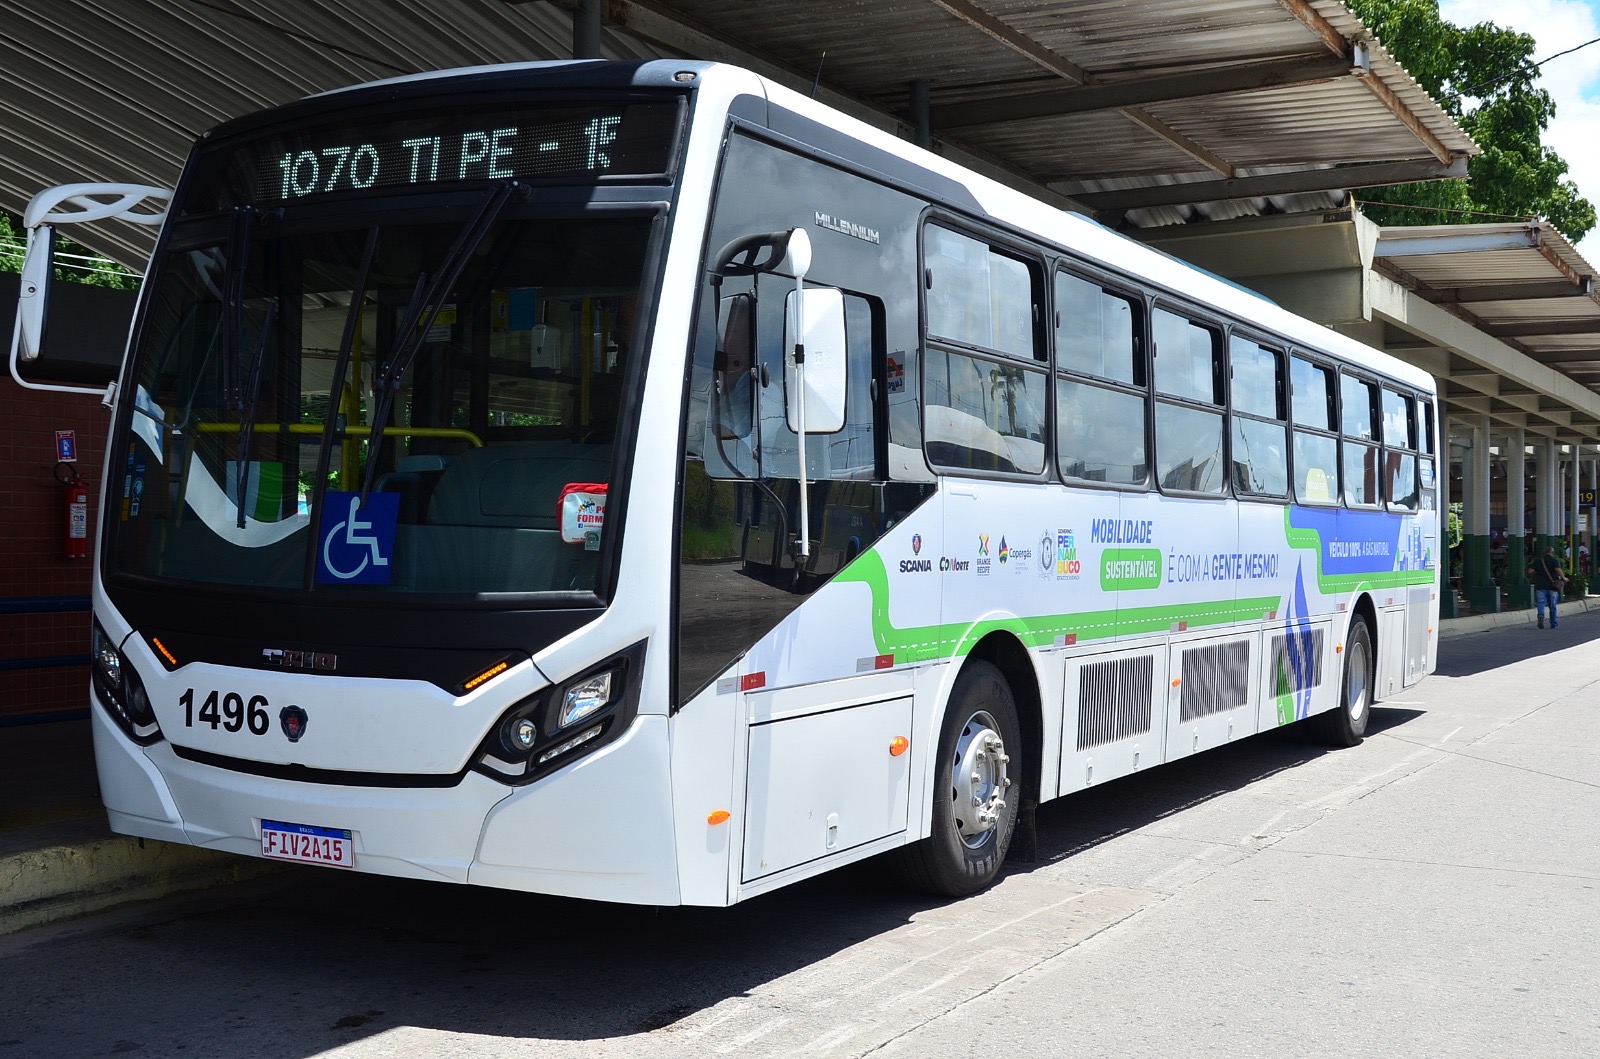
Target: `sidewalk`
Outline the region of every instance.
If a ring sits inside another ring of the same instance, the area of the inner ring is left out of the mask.
[[[99,800],[87,720],[0,728],[0,935],[118,905],[233,882],[281,868],[269,862],[190,847],[113,835],[108,829]],[[1515,626],[1532,627],[1535,617],[1531,609],[1453,619],[1441,622],[1441,639]],[[1560,604],[1563,617],[1600,609],[1600,595]]]
[[[117,836],[109,831],[98,795],[88,720],[78,720],[0,728],[0,935],[128,903],[249,878],[276,867],[260,861],[190,847]]]

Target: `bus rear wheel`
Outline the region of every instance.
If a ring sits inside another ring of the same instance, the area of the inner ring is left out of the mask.
[[[930,837],[900,851],[901,875],[914,887],[946,897],[961,897],[978,891],[991,884],[1006,856],[1016,824],[1021,785],[1013,782],[1022,776],[1021,735],[1013,694],[1000,670],[985,661],[969,660],[955,682],[942,725],[935,759]]]
[[[1363,741],[1370,717],[1374,668],[1370,629],[1365,618],[1356,617],[1352,622],[1346,644],[1340,703],[1335,709],[1319,715],[1313,720],[1313,733],[1319,742],[1338,747],[1353,747]]]

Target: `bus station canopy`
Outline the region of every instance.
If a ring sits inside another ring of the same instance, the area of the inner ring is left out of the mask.
[[[742,64],[907,137],[929,130],[935,151],[1111,223],[1134,227],[1310,208],[1334,203],[1351,187],[1462,175],[1474,144],[1338,0],[1149,0],[1138,4],[1056,0],[809,0],[803,5],[732,0],[604,0],[599,52],[609,58],[693,57]],[[42,186],[88,180],[173,184],[192,140],[223,120],[330,88],[401,74],[467,65],[570,57],[579,0],[422,0],[377,4],[346,0],[298,0],[294,5],[263,5],[237,0],[1,0],[0,206],[17,213]],[[112,222],[74,236],[129,266],[142,267],[153,237],[147,229]]]
[[[1537,221],[1381,228],[1349,207],[1309,214],[1248,218],[1140,232],[1151,244],[1230,277],[1296,311],[1389,352],[1436,375],[1448,415],[1474,420],[1487,416],[1501,428],[1588,446],[1600,435],[1600,302],[1593,268],[1561,233]]]

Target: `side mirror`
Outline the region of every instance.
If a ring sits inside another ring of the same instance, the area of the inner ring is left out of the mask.
[[[714,365],[714,379],[717,397],[717,413],[716,422],[718,437],[725,440],[748,437],[752,429],[754,339],[753,322],[754,300],[749,294],[740,293],[723,299]]]
[[[42,351],[50,281],[54,266],[55,232],[52,226],[41,225],[29,232],[28,246],[21,271],[19,297],[13,341],[15,355],[24,362],[35,361]]]
[[[835,288],[814,287],[790,292],[787,297],[785,347],[792,350],[797,341],[804,347],[804,433],[835,433],[845,425],[845,402],[847,386],[847,363],[844,301],[842,292]],[[785,403],[788,426],[793,432],[801,433],[795,365],[792,357],[785,357]]]

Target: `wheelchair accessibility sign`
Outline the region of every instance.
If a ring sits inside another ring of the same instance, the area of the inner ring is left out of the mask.
[[[318,584],[389,584],[391,577],[390,559],[392,555],[398,515],[399,495],[394,493],[369,493],[364,506],[359,493],[329,491],[324,495],[325,511],[318,551],[317,580]]]

